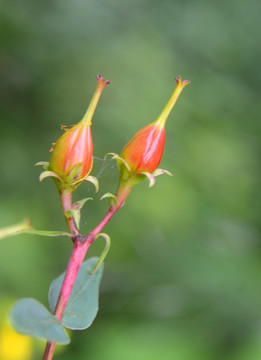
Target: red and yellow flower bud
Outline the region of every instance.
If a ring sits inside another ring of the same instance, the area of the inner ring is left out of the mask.
[[[143,172],[153,173],[157,168],[161,160],[163,154],[165,141],[165,124],[169,114],[171,111],[184,87],[190,82],[186,80],[183,82],[179,76],[176,80],[177,85],[169,101],[156,121],[138,131],[138,132],[124,148],[120,156],[125,160],[133,174]]]
[[[165,135],[165,123],[182,90],[190,82],[186,80],[182,81],[180,77],[176,78],[177,85],[172,95],[157,120],[141,129],[136,134],[124,148],[121,153],[120,157],[116,155],[120,171],[120,183],[116,194],[117,204],[118,204],[115,209],[120,207],[123,203],[135,184],[147,177],[150,182],[150,186],[154,185],[156,175],[166,173],[170,174],[169,172],[159,169],[157,173],[154,173],[160,162],[164,151]]]
[[[153,123],[141,129],[124,148],[121,154],[121,158],[125,160],[133,174],[140,172],[144,172],[153,173],[158,166],[161,160],[163,154],[165,139],[165,132],[164,127],[160,127],[157,123]]]
[[[91,123],[85,122],[77,125],[66,131],[61,138],[57,141],[50,160],[49,169],[57,174],[64,183],[75,183],[88,176],[92,168],[92,159],[93,147],[91,131]],[[73,177],[69,176],[73,173]]]
[[[98,85],[90,104],[89,107],[82,120],[76,125],[67,130],[57,141],[52,152],[48,170],[51,172],[56,174],[59,180],[55,179],[59,189],[65,189],[74,190],[78,184],[82,182],[88,176],[91,171],[93,162],[93,147],[91,131],[91,120],[92,118],[102,92],[104,88],[110,82],[104,80],[101,76],[97,76]]]

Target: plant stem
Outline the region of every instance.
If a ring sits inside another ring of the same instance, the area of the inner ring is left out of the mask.
[[[24,231],[33,229],[31,225],[31,223],[29,219],[24,219],[24,221],[18,224],[7,227],[0,229],[0,239],[15,235]]]
[[[72,239],[74,242],[74,237],[79,234],[78,231],[75,226],[74,221],[72,216],[66,216],[66,212],[72,209],[72,192],[62,191],[60,193],[60,199],[64,215],[65,219],[66,222],[70,232],[72,235]]]
[[[94,242],[96,237],[110,220],[113,216],[123,205],[134,185],[125,183],[121,186],[119,186],[116,196],[118,201],[115,207],[111,205],[107,213],[100,223],[86,236],[81,236],[75,227],[73,219],[65,216],[66,221],[71,233],[74,246],[66,271],[65,275],[59,295],[54,313],[58,321],[61,321],[74,284],[79,270],[84,259],[89,246]],[[65,192],[61,192],[60,197],[64,213],[72,208],[72,193]],[[43,360],[52,360],[55,348],[55,342],[47,342]]]
[[[44,354],[43,356],[43,360],[52,360],[54,352],[55,346],[55,342],[47,342]]]
[[[71,291],[81,265],[84,259],[89,246],[93,243],[95,239],[95,235],[97,235],[109,221],[115,213],[115,209],[110,208],[106,215],[97,227],[85,237],[80,237],[85,239],[83,243],[82,238],[80,242],[76,237],[75,244],[67,267],[66,272],[59,295],[54,313],[58,321],[61,321],[65,308],[70,296]]]
[[[84,259],[86,253],[88,249],[91,244],[91,242],[87,240],[83,245],[79,241],[75,241],[74,249],[73,249],[67,268],[66,272],[61,289],[59,295],[54,313],[58,321],[61,321],[65,308],[70,296],[71,291],[81,265]]]
[[[103,219],[95,229],[90,232],[87,236],[78,236],[72,235],[72,238],[74,238],[74,248],[71,255],[59,295],[54,313],[58,321],[61,321],[63,316],[66,305],[68,301],[75,281],[79,270],[82,263],[85,257],[87,251],[89,247],[95,240],[95,235],[97,235],[110,220],[114,214],[118,211],[119,207],[115,208],[111,207]],[[43,358],[43,360],[52,360],[55,348],[55,342],[47,342]],[[81,240],[78,239],[81,238]]]

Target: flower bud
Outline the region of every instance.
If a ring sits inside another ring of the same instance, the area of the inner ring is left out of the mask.
[[[136,134],[128,144],[126,145],[121,154],[121,158],[125,160],[133,174],[140,172],[144,172],[153,173],[158,166],[161,160],[163,154],[165,139],[165,132],[164,128],[155,123],[151,123],[153,124],[148,125],[140,130]]]
[[[93,147],[91,131],[91,122],[86,122],[75,125],[64,133],[62,137],[58,140],[52,153],[49,166],[49,170],[57,174],[64,183],[71,185],[80,181],[86,177],[90,172],[92,168],[92,159]]]
[[[112,205],[115,211],[122,206],[134,185],[143,180],[147,177],[151,187],[155,182],[155,176],[165,173],[171,175],[167,170],[157,169],[163,155],[165,139],[165,123],[182,90],[190,82],[186,80],[182,81],[180,77],[176,78],[177,85],[172,95],[157,120],[141,129],[136,134],[124,148],[119,156],[116,154],[112,154],[117,160],[120,172],[120,180],[118,189],[115,198],[118,205]]]
[[[56,175],[55,180],[59,190],[65,189],[74,190],[89,174],[92,168],[93,160],[93,147],[91,131],[91,120],[103,89],[110,82],[104,80],[101,76],[97,76],[98,84],[97,88],[94,94],[88,109],[83,118],[78,124],[66,130],[66,131],[58,140],[54,145],[54,149],[51,149],[52,153],[48,170]]]
[[[190,82],[186,80],[182,82],[181,77],[176,77],[177,85],[169,101],[156,121],[151,124],[146,126],[137,132],[135,136],[131,140],[125,147],[120,155],[123,160],[125,160],[133,174],[141,172],[147,172],[151,174],[156,170],[161,160],[163,154],[165,139],[165,124],[169,114],[182,90]]]

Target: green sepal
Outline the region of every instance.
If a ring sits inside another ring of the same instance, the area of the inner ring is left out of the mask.
[[[167,174],[165,175],[173,176],[173,174],[167,170],[158,168],[158,169],[155,170],[152,175],[155,177],[160,175]]]
[[[99,199],[102,200],[106,198],[110,199],[109,200],[110,205],[114,205],[112,206],[115,207],[117,206],[117,200],[116,196],[111,193],[107,192],[109,193],[106,193]]]
[[[77,210],[81,210],[85,203],[89,200],[93,200],[93,198],[92,197],[89,197],[85,198],[74,203],[72,207],[73,209]]]
[[[81,200],[80,200],[73,204],[72,209],[69,210],[65,212],[65,215],[67,218],[72,217],[74,221],[77,228],[78,230],[80,226],[81,212],[81,210],[84,204],[89,200],[94,200],[90,197],[89,197]]]
[[[88,181],[92,183],[95,187],[96,193],[98,192],[99,188],[99,182],[97,178],[93,176],[87,176],[87,177],[83,179],[86,181]]]
[[[46,170],[48,171],[44,171],[40,174],[39,179],[39,181],[42,182],[45,178],[49,177],[53,177],[57,179],[61,182],[62,182],[61,178],[54,172],[50,171]]]
[[[81,171],[82,163],[80,163],[75,166],[74,167],[70,172],[65,175],[65,182],[71,186],[71,187],[75,189],[83,179],[79,179],[79,175]]]
[[[93,270],[92,269],[91,275],[93,275],[97,270],[103,262],[108,253],[109,250],[111,245],[111,240],[109,235],[105,233],[100,233],[95,236],[95,240],[99,237],[101,236],[102,237],[105,239],[106,243],[105,247],[99,258],[97,263]]]
[[[137,180],[142,181],[146,178],[149,180],[149,188],[153,186],[155,183],[155,176],[153,174],[146,172],[141,172],[136,174]]]
[[[42,162],[38,162],[34,165],[37,166],[42,166],[42,167],[46,172],[49,168],[49,162],[48,162],[40,161]]]
[[[114,158],[117,162],[118,167],[120,172],[120,177],[125,180],[126,180],[130,177],[131,173],[131,170],[127,162],[117,154],[115,153],[110,153],[106,154],[104,159],[105,159],[110,155],[111,155],[113,160]]]
[[[80,222],[81,214],[79,210],[69,209],[71,210],[66,211],[65,214],[66,218],[73,218],[73,220],[75,224],[77,229],[79,230],[80,224]]]
[[[140,172],[130,177],[130,181],[131,181],[133,185],[135,185],[144,180],[147,178],[149,181],[149,188],[153,186],[154,185],[156,180],[155,177],[161,175],[165,174],[170,176],[174,176],[167,170],[161,169],[156,169],[152,174],[148,172]]]
[[[111,158],[116,160],[119,167],[120,167],[119,164],[124,165],[129,172],[130,173],[131,171],[129,166],[127,162],[116,153],[108,153],[106,154],[104,159],[105,159],[110,155],[113,157]]]
[[[148,172],[140,172],[133,176],[133,180],[136,184],[146,179],[146,177],[149,181],[149,188],[153,186],[154,185],[156,180],[155,177],[161,175],[165,174],[170,176],[174,176],[167,170],[166,170],[158,168],[152,174]]]

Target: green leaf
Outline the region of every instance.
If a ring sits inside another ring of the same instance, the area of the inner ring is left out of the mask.
[[[18,301],[9,312],[10,321],[15,330],[20,333],[35,337],[44,339],[48,341],[54,341],[60,344],[68,344],[70,340],[66,332],[61,323],[57,321],[56,317],[47,310],[41,303],[34,299],[30,298],[26,298]]]
[[[67,232],[61,231],[53,231],[39,230],[33,229],[31,225],[30,220],[26,219],[22,222],[22,223],[8,227],[0,229],[0,239],[4,238],[5,237],[12,236],[20,234],[28,234],[44,236],[49,237],[66,236],[71,237],[71,234]]]
[[[31,223],[30,219],[26,218],[21,223],[13,225],[3,228],[0,229],[0,239],[7,238],[5,237],[13,236],[22,232],[25,232],[32,229]]]
[[[22,230],[17,232],[16,234],[20,233],[33,234],[37,235],[50,237],[65,236],[71,237],[71,234],[67,232],[61,231],[50,231],[40,230],[30,229],[28,230]]]
[[[98,261],[98,258],[91,258],[83,263],[79,271],[62,319],[62,323],[66,328],[74,330],[82,330],[88,328],[94,320],[98,311],[98,306],[99,288],[103,270],[103,266],[100,266],[92,276],[91,273],[95,267]],[[55,307],[65,274],[65,272],[51,283],[49,291],[49,302],[51,311],[53,312]]]

